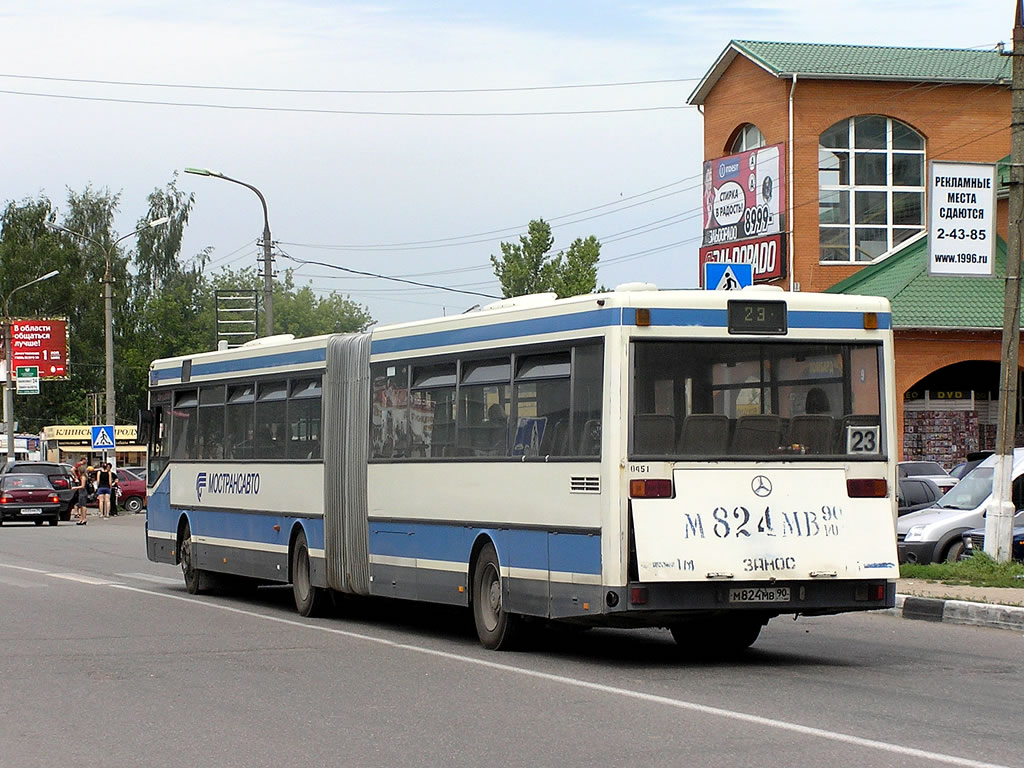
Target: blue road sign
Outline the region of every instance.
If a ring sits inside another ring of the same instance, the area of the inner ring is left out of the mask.
[[[91,446],[92,450],[110,450],[115,448],[114,429],[112,425],[91,426]]]
[[[753,284],[753,265],[748,263],[730,263],[706,262],[704,266],[705,271],[704,278],[704,287],[708,290],[737,290]]]

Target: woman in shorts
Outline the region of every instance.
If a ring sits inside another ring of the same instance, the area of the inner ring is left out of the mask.
[[[108,518],[110,515],[110,509],[112,489],[116,486],[116,477],[113,471],[110,462],[101,465],[96,475],[96,492],[100,518]]]

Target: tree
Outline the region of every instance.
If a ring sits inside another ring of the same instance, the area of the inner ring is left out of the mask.
[[[598,263],[600,255],[600,244],[594,236],[574,240],[567,251],[552,256],[550,252],[554,242],[549,224],[542,219],[530,221],[527,235],[520,236],[519,243],[501,242],[502,258],[491,255],[490,259],[504,297],[551,291],[555,292],[560,298],[592,292],[596,289]]]
[[[341,295],[333,294],[327,297],[318,297],[309,285],[295,289],[293,270],[287,269],[273,282],[274,333],[291,333],[298,337],[335,333],[347,333],[363,331],[374,322],[366,307],[360,305]],[[233,289],[262,290],[262,280],[255,267],[247,267],[240,270],[225,270],[211,277],[210,293],[211,299],[215,290]]]

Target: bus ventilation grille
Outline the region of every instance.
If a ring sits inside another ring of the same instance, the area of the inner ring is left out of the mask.
[[[570,479],[570,493],[587,493],[600,494],[600,479],[596,476],[572,476]]]

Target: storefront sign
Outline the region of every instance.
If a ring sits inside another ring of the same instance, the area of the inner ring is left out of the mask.
[[[68,351],[67,318],[52,318],[48,319],[12,319],[12,355],[15,371],[24,366],[37,366],[40,378],[60,380],[69,378],[67,366]]]
[[[941,162],[930,162],[929,184],[929,275],[991,276],[993,272],[995,241],[996,169],[994,164]]]
[[[755,283],[780,279],[786,275],[785,235],[773,235],[773,236],[716,246],[702,247],[699,251],[699,274],[702,279],[705,271],[704,265],[708,263],[725,263],[752,264]]]
[[[703,243],[705,247],[763,236],[782,233],[782,214],[784,210],[784,172],[783,145],[777,144],[705,162],[703,205],[704,210]]]
[[[92,428],[88,425],[52,425],[44,427],[43,432],[45,440],[55,440],[91,444]],[[114,427],[114,439],[117,444],[126,443],[134,443],[137,435],[137,425],[119,425]]]

